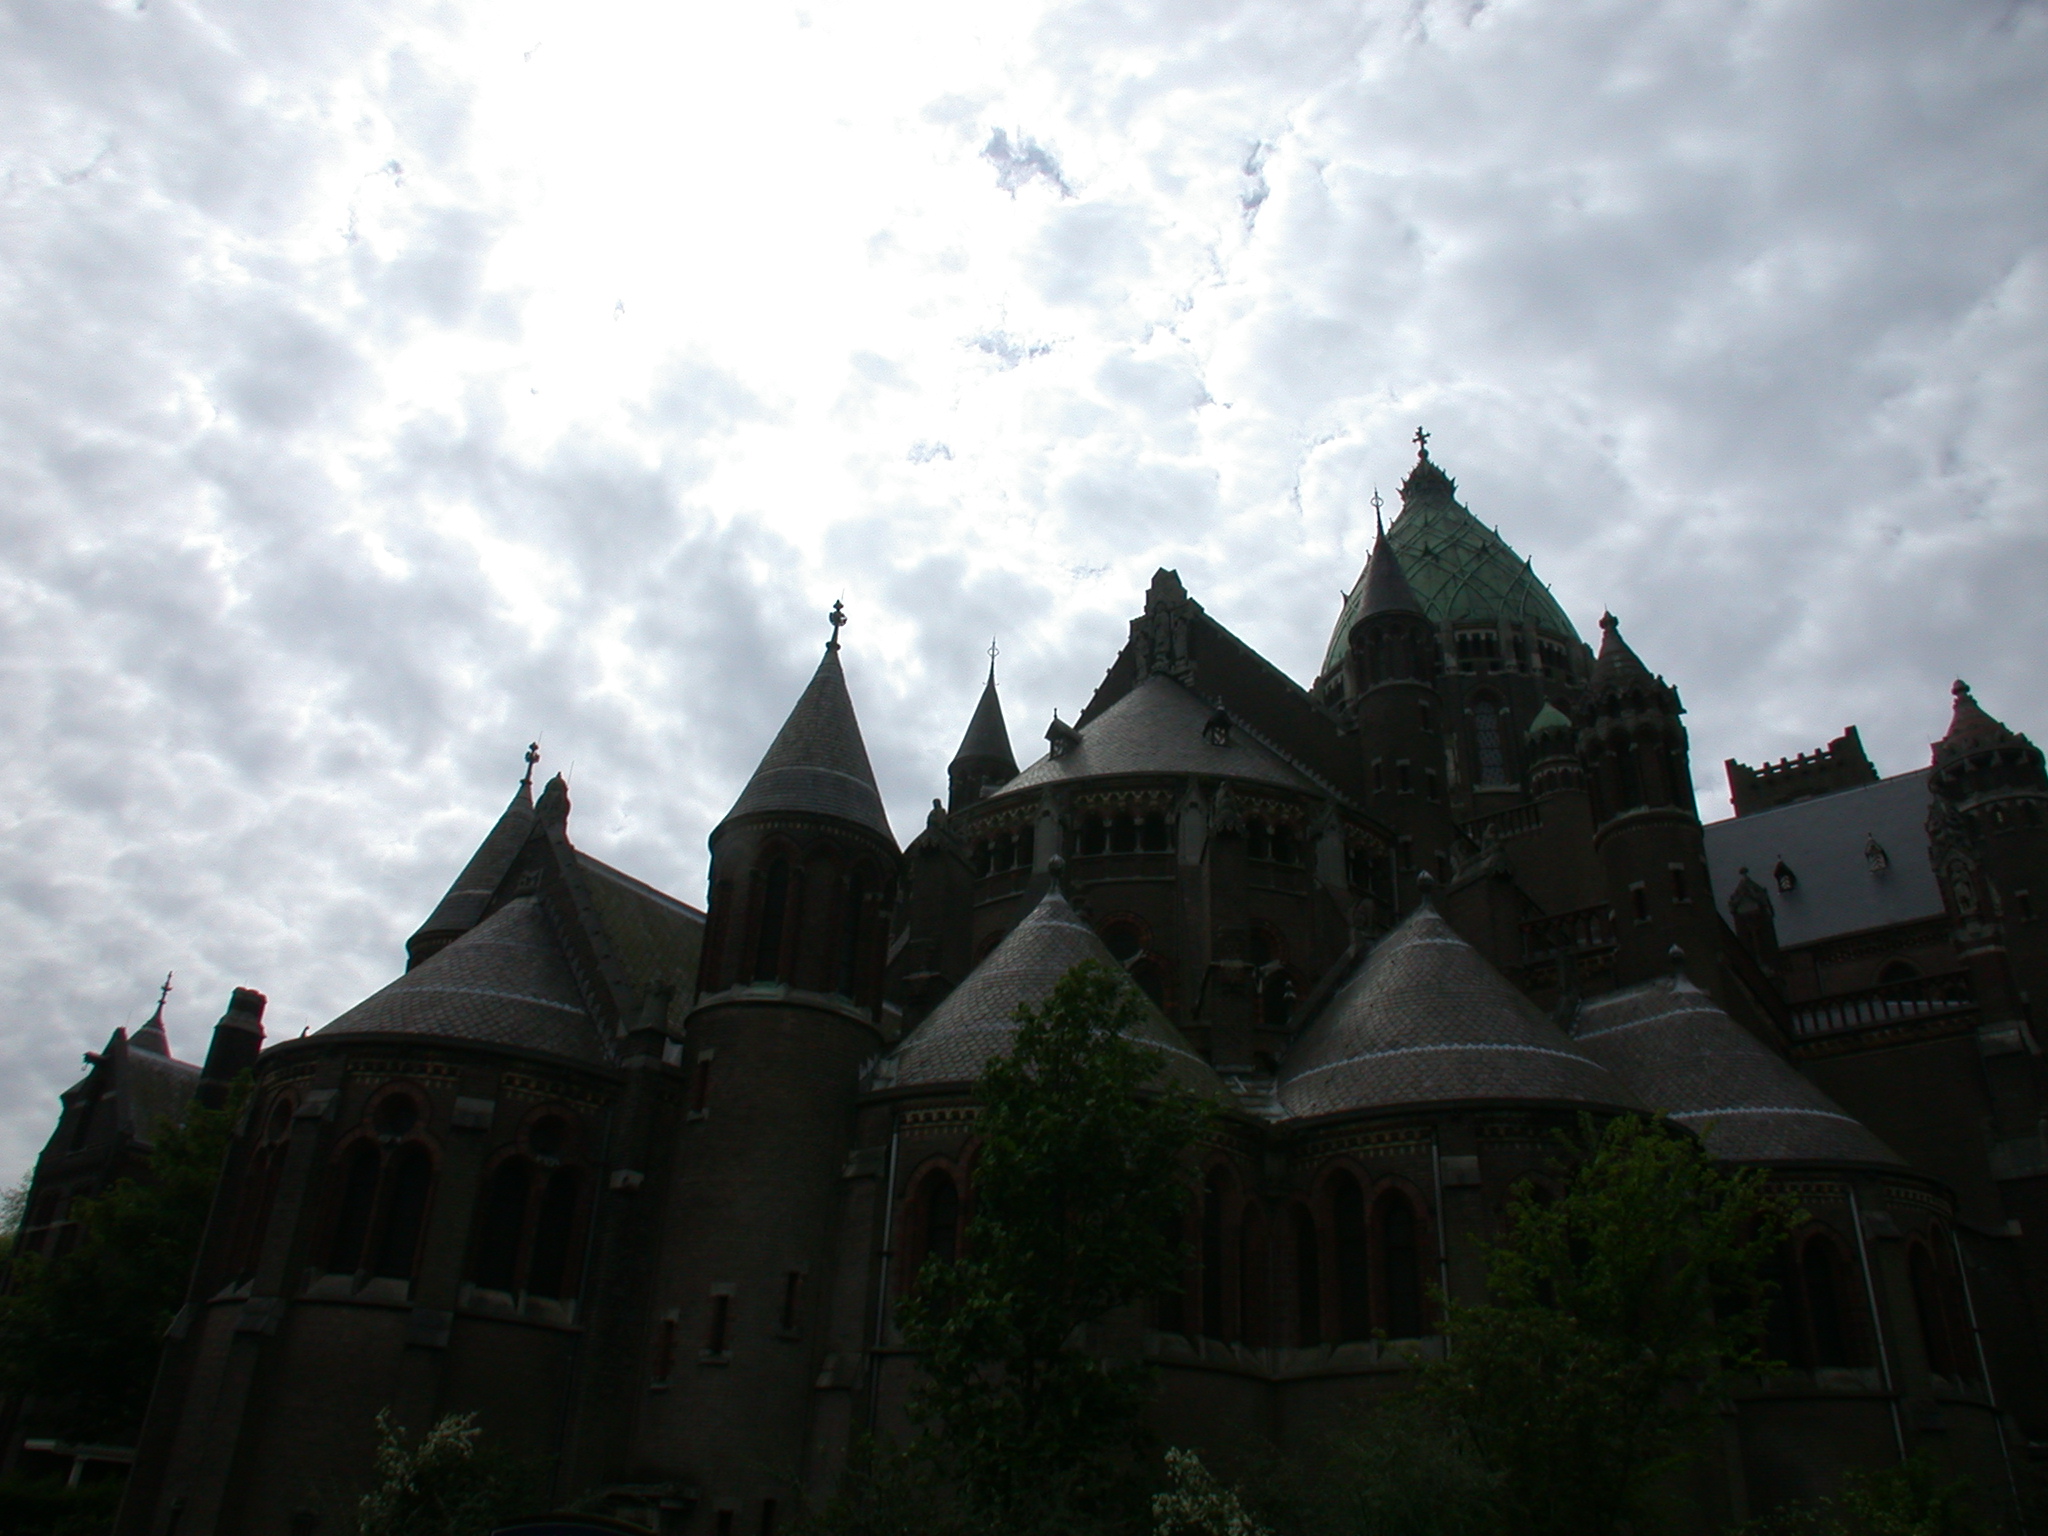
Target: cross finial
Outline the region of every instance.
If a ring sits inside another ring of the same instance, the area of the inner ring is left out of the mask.
[[[526,771],[522,782],[530,789],[534,768],[540,757],[539,747],[537,742],[530,742],[524,756]]]
[[[1427,447],[1430,434],[1419,425],[1412,440],[1418,445],[1420,457],[1427,457]]]
[[[173,972],[167,972],[164,980],[160,987],[159,998],[156,1011],[161,1014],[169,993],[173,988],[172,984]]]
[[[829,614],[829,621],[832,627],[832,633],[827,649],[835,651],[839,649],[839,631],[847,622],[842,601],[836,600]]]
[[[995,666],[996,660],[1000,653],[996,638],[992,636],[991,643],[987,653],[990,659],[990,680],[993,681],[995,677]]]
[[[1375,485],[1370,502],[1375,512],[1376,527],[1380,532],[1384,532],[1382,513],[1384,502]]]

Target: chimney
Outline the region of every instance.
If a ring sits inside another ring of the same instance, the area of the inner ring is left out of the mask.
[[[261,1021],[267,1000],[264,994],[252,989],[236,987],[227,1010],[216,1025],[195,1095],[202,1107],[218,1109],[226,1103],[231,1082],[255,1064],[262,1045],[263,1033]]]

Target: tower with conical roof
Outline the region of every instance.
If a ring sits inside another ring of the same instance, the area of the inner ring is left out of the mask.
[[[532,788],[533,767],[540,757],[537,743],[530,745],[526,755],[526,772],[496,823],[425,922],[407,941],[408,968],[417,966],[478,923],[534,828],[535,816]]]
[[[1602,645],[1576,716],[1578,748],[1591,799],[1594,851],[1614,914],[1617,945],[1616,976],[1622,984],[1647,981],[1669,970],[1668,951],[1675,938],[1697,979],[1712,982],[1723,929],[1714,907],[1690,771],[1682,702],[1675,688],[1648,670],[1621,635],[1619,622],[1609,613],[1601,619]]]
[[[986,793],[1016,777],[1018,772],[997,690],[993,648],[986,683],[962,741],[948,769],[949,793],[948,809],[956,812],[976,802]]]
[[[1445,810],[1449,766],[1442,741],[1443,701],[1437,687],[1441,661],[1436,634],[1382,525],[1377,528],[1372,552],[1357,587],[1359,598],[1342,665],[1345,688],[1344,706],[1357,730],[1367,810],[1397,832],[1397,907],[1406,905],[1417,870],[1433,866],[1439,851],[1447,847],[1453,830]]]
[[[661,1236],[654,1303],[693,1362],[640,1414],[636,1455],[640,1463],[699,1467],[707,1503],[750,1500],[765,1467],[782,1466],[813,1431],[813,1388],[833,1348],[834,1233],[843,1167],[852,1140],[860,1065],[888,1043],[882,997],[888,924],[900,862],[845,682],[838,636],[845,614],[834,604],[832,637],[813,676],[729,813],[713,832],[709,930],[680,1056],[689,1076],[688,1109],[677,1127],[671,1218]]]

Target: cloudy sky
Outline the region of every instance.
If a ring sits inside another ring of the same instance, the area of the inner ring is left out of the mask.
[[[2015,727],[2048,735],[2048,16],[2039,4],[1195,1],[802,4],[0,0],[0,716],[11,750],[0,889],[0,1177],[27,1166],[81,1052],[140,1019],[171,968],[173,1044],[195,1057],[234,983],[266,990],[274,1036],[317,1026],[395,973],[403,943],[513,788],[528,739],[572,779],[578,843],[687,899],[701,900],[705,841],[814,663],[832,600],[847,602],[847,668],[892,817],[914,830],[968,715],[994,633],[1019,755],[1089,696],[1156,564],[1303,682],[1368,547],[1370,491],[1399,483],[1420,422],[1473,509],[1531,558],[1588,634],[1604,605],[1689,701],[1702,810],[1726,814],[1719,762],[1796,752],[1856,721],[1884,772],[1922,763],[1958,674]]]

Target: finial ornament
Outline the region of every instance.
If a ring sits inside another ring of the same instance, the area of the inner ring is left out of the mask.
[[[157,1013],[160,1015],[165,1004],[169,993],[173,989],[172,982],[174,972],[167,972],[166,976],[160,987],[159,997],[157,1005]]]
[[[1370,501],[1375,513],[1376,529],[1383,533],[1384,527],[1382,515],[1383,500],[1375,485]]]
[[[995,670],[996,660],[999,654],[999,648],[996,639],[993,635],[988,653],[990,660],[989,677],[992,683],[995,679]]]
[[[530,789],[534,768],[541,757],[537,742],[530,742],[524,756],[526,770],[522,783]]]
[[[1419,451],[1419,457],[1427,458],[1428,444],[1430,434],[1419,425],[1412,440],[1417,444]]]
[[[1953,696],[1959,700],[1970,697],[1971,693],[1970,686],[1964,680],[1958,679],[1953,682],[1951,690]]]
[[[827,646],[828,650],[835,651],[839,649],[839,631],[847,622],[842,601],[836,600],[829,614],[829,622],[832,628],[832,634]]]

